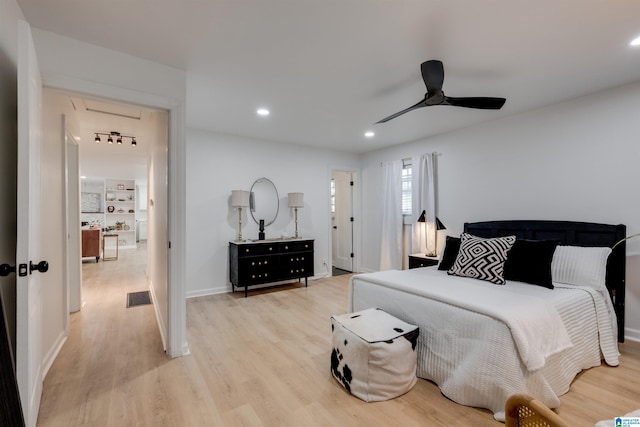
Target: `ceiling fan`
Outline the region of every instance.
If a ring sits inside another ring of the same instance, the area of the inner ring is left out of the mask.
[[[403,110],[382,119],[375,124],[384,123],[410,111],[420,108],[437,105],[447,105],[470,108],[483,109],[491,109],[496,110],[501,108],[505,104],[506,98],[484,97],[468,97],[458,98],[445,96],[442,88],[444,77],[444,70],[442,62],[437,60],[430,60],[421,64],[421,71],[424,82],[427,88],[427,92],[422,100],[416,104]]]

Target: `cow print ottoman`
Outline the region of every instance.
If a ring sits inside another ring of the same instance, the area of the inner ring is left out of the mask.
[[[331,371],[336,380],[350,393],[367,402],[389,400],[407,392],[417,383],[416,370],[416,346],[419,330],[417,326],[406,323],[377,308],[372,308],[363,311],[340,315],[331,316],[332,328],[332,336]]]

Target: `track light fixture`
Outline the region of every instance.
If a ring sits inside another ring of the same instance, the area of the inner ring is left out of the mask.
[[[137,146],[137,142],[134,136],[121,135],[120,133],[115,131],[111,131],[110,133],[106,133],[96,132],[95,135],[95,139],[94,139],[96,143],[100,143],[101,141],[100,135],[108,136],[107,142],[110,144],[113,144],[113,136],[117,137],[116,141],[118,145],[122,145],[122,138],[131,138],[131,146]]]

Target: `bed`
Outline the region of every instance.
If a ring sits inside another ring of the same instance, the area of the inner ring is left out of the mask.
[[[357,311],[372,307],[378,307],[405,321],[419,326],[417,376],[437,383],[445,396],[460,404],[489,409],[497,420],[504,421],[504,409],[507,398],[515,393],[525,393],[533,396],[552,409],[560,405],[559,396],[569,391],[571,382],[580,371],[605,363],[611,366],[618,365],[617,342],[624,338],[624,294],[625,248],[624,242],[609,253],[609,248],[625,237],[626,226],[562,221],[492,221],[465,224],[462,238],[506,242],[518,241],[518,250],[526,243],[555,242],[549,256],[553,256],[553,280],[540,286],[507,278],[502,284],[467,276],[448,273],[460,266],[443,269],[428,267],[401,271],[393,270],[352,276],[349,286],[349,311]],[[571,263],[576,252],[581,258],[585,252],[598,253],[602,264],[601,287],[592,285],[589,275],[581,274],[599,262]],[[514,245],[504,252],[509,257],[517,253]],[[460,251],[466,253],[469,243],[464,240]],[[536,263],[536,255],[531,257],[531,265]],[[566,268],[563,256],[570,260]],[[448,257],[446,248],[442,262]],[[569,271],[569,279],[562,275]]]

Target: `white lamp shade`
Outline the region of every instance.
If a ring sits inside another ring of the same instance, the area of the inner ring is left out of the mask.
[[[304,207],[303,197],[303,193],[288,193],[288,207],[293,208],[300,208]]]
[[[232,190],[231,203],[231,207],[245,207],[249,206],[249,191],[241,190]]]

